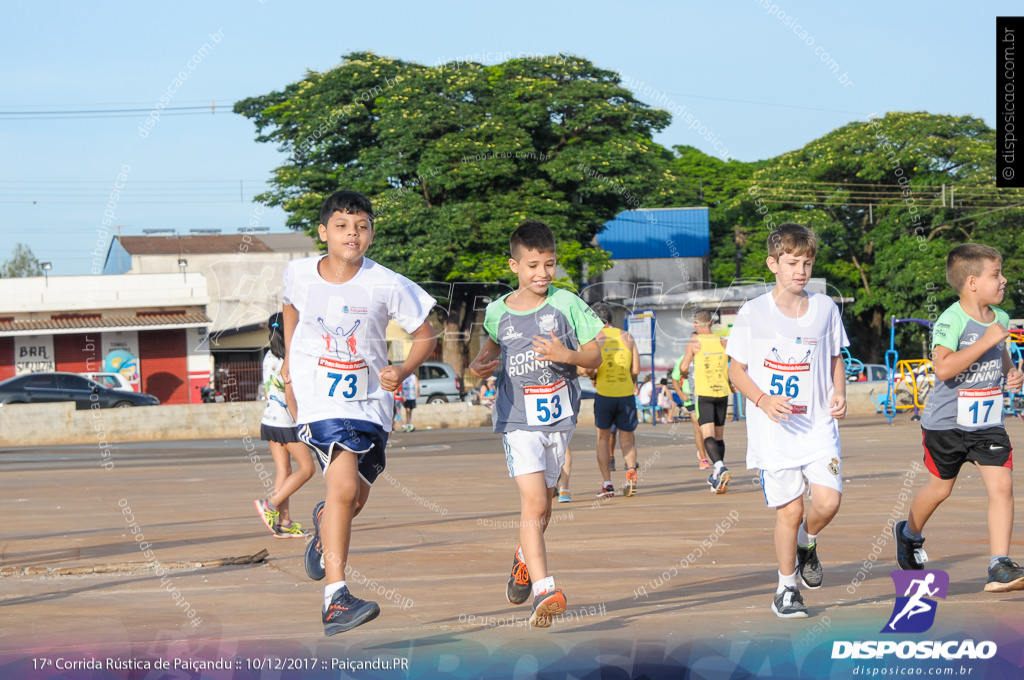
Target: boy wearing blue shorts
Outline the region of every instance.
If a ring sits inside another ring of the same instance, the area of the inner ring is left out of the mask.
[[[298,425],[299,438],[316,452],[327,486],[325,500],[314,509],[314,536],[307,547],[306,571],[315,580],[326,577],[322,618],[326,636],[348,630],[379,616],[380,606],[353,596],[344,581],[353,519],[365,506],[373,482],[386,466],[385,449],[391,428],[395,390],[431,353],[436,343],[436,335],[426,319],[435,301],[415,283],[363,256],[375,237],[370,199],[355,191],[337,191],[327,199],[320,212],[319,237],[327,246],[327,255],[290,261],[284,275],[284,329],[287,352],[282,372],[289,404]],[[405,361],[399,366],[388,365],[385,329],[392,318],[415,338]]]
[[[572,293],[551,287],[556,267],[555,237],[543,222],[529,221],[520,225],[511,236],[509,268],[518,276],[519,289],[487,305],[484,327],[489,337],[469,368],[478,378],[490,377],[500,365],[492,414],[494,431],[502,434],[509,476],[515,479],[521,496],[520,544],[514,557],[512,573],[505,589],[510,604],[521,604],[534,595],[531,626],[550,627],[551,618],[566,611],[566,598],[549,574],[544,534],[550,518],[553,494],[575,426],[581,398],[576,367],[596,368],[602,361],[596,338],[604,325],[581,299]]]
[[[1024,570],[1009,558],[1014,510],[1012,483],[1012,446],[1003,425],[1003,376],[1008,391],[1020,391],[1024,375],[1014,367],[1004,343],[1008,337],[1008,313],[993,306],[1002,302],[1007,281],[1002,274],[1002,256],[995,248],[973,243],[954,247],[947,256],[946,275],[948,283],[959,293],[959,300],[941,314],[933,327],[932,360],[937,380],[921,418],[925,464],[931,474],[927,485],[914,496],[908,519],[893,526],[899,568],[919,571],[927,560],[921,532],[932,514],[951,493],[963,464],[975,463],[988,493],[989,566],[985,592],[1003,592],[1024,589]]]
[[[732,359],[728,378],[747,399],[747,469],[761,469],[761,482],[768,506],[777,509],[774,539],[778,568],[778,585],[770,609],[782,619],[808,616],[797,583],[798,578],[808,590],[822,586],[823,572],[817,553],[817,536],[837,514],[842,492],[840,441],[837,420],[846,416],[845,371],[840,349],[849,344],[839,309],[830,296],[806,292],[817,249],[817,239],[805,226],[784,222],[769,235],[767,265],[777,278],[772,291],[746,302],[737,315],[725,350]],[[803,496],[808,485],[812,493],[806,517]]]

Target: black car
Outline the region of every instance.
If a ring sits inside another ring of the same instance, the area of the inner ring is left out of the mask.
[[[159,405],[159,399],[152,395],[110,389],[77,374],[62,372],[25,374],[0,382],[0,406],[14,404],[29,404],[74,401],[77,410],[90,409],[94,403],[101,408]]]

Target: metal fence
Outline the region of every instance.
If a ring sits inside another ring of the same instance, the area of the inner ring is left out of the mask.
[[[236,361],[232,362],[218,362],[215,367],[216,385],[228,402],[241,401],[256,401],[261,397],[260,392],[262,381],[262,366],[260,361]]]

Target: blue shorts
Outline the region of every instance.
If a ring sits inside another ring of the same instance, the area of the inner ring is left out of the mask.
[[[386,463],[385,451],[389,434],[380,426],[371,422],[352,419],[330,419],[304,424],[298,426],[298,438],[313,449],[324,473],[331,461],[335,445],[353,452],[357,455],[359,475],[371,486],[380,473],[384,470]]]
[[[635,431],[638,425],[638,420],[635,399],[633,395],[618,397],[609,397],[598,394],[594,400],[594,411],[596,428],[604,430],[611,429],[613,425],[620,431],[631,432]]]

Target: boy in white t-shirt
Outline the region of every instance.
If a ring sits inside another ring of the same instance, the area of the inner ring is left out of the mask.
[[[435,301],[424,290],[404,277],[364,257],[374,237],[371,201],[356,191],[339,191],[331,195],[321,208],[319,236],[327,245],[327,255],[290,261],[285,271],[283,317],[287,355],[282,371],[288,405],[298,424],[298,437],[316,452],[327,484],[325,501],[314,508],[314,537],[307,547],[305,570],[315,580],[327,577],[322,615],[326,635],[349,630],[376,617],[381,612],[378,604],[361,600],[351,594],[344,579],[353,519],[366,504],[372,483],[385,468],[385,449],[392,421],[395,389],[430,355],[436,343],[436,334],[426,319]],[[392,318],[415,338],[402,365],[387,365],[386,327]]]
[[[842,489],[840,447],[837,421],[846,414],[845,373],[840,348],[849,344],[839,309],[829,296],[806,292],[817,248],[816,237],[804,226],[786,222],[769,234],[767,266],[776,276],[775,289],[744,304],[736,317],[726,351],[732,359],[728,377],[747,399],[747,469],[760,469],[762,485],[768,506],[776,508],[775,548],[779,567],[779,583],[771,608],[781,618],[807,617],[807,611],[797,585],[797,574],[808,589],[821,587],[823,574],[816,552],[816,536],[834,518],[840,505]],[[811,505],[804,519],[805,476],[811,491]]]

